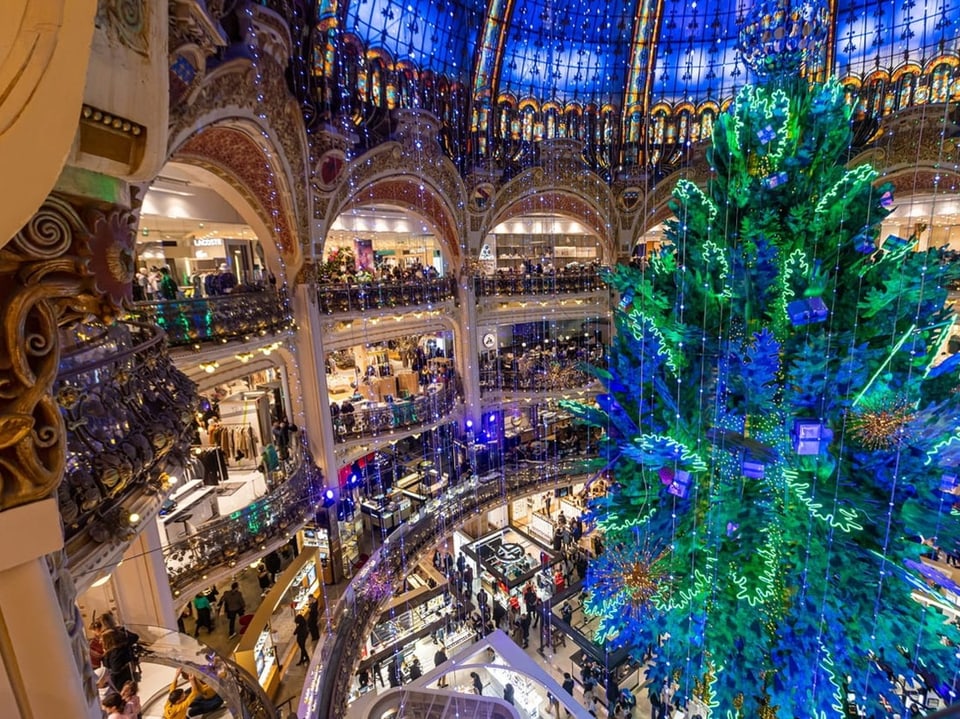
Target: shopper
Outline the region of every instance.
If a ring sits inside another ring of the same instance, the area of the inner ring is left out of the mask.
[[[434,664],[435,668],[438,667],[447,661],[447,656],[442,644],[435,653],[434,660]],[[438,678],[438,688],[444,688],[448,686],[445,673]]]
[[[418,679],[422,676],[422,668],[418,657],[414,657],[409,669],[409,679],[411,682]]]
[[[504,687],[503,700],[512,706],[515,706],[515,691],[513,685],[510,683],[506,683]]]
[[[382,669],[381,660],[374,661],[373,668],[374,674],[376,678],[379,682],[381,687],[386,687],[382,675]]]
[[[142,711],[141,700],[139,696],[139,688],[136,681],[131,680],[125,683],[121,689],[120,693],[125,703],[123,712],[130,719],[142,719]]]
[[[388,666],[388,680],[391,688],[399,687],[402,683],[402,673],[401,658],[399,654],[392,657]]]
[[[106,719],[129,719],[124,713],[124,702],[121,696],[116,692],[109,692],[101,701],[101,706],[106,715]]]
[[[170,271],[168,267],[162,267],[160,270],[161,277],[159,285],[159,290],[161,298],[168,301],[177,299],[178,292],[178,288],[177,284],[170,275]]]
[[[574,697],[575,682],[570,673],[565,671],[562,686],[565,692],[572,698]],[[572,716],[569,710],[565,708],[566,717]]]
[[[188,710],[191,704],[199,695],[198,685],[192,677],[188,677],[190,689],[180,688],[176,687],[182,674],[182,669],[178,669],[171,684],[169,693],[164,706],[163,719],[186,719]]]
[[[272,551],[264,557],[264,563],[270,574],[271,585],[276,583],[277,574],[281,571],[282,561],[279,555],[276,551]]]
[[[197,717],[219,708],[224,704],[224,700],[217,693],[214,689],[201,679],[193,675],[188,675],[187,677],[191,684],[191,686],[195,688],[197,695],[189,704],[187,714],[188,717]]]
[[[104,654],[102,660],[102,665],[105,671],[98,683],[99,687],[104,688],[108,687],[113,691],[118,691],[125,683],[133,678],[134,658],[129,644],[119,630],[113,629],[103,633],[103,640]]]
[[[477,672],[471,672],[470,674],[472,681],[472,685],[474,690],[477,695],[483,695],[483,690],[482,692],[483,687],[482,680]]]
[[[302,614],[297,614],[295,618],[295,628],[294,633],[300,652],[300,657],[297,666],[309,663],[310,658],[306,648],[306,642],[309,635],[309,630],[306,620]]]
[[[320,636],[319,619],[319,597],[315,595],[311,597],[307,617],[307,624],[311,638],[315,643],[319,641]]]
[[[199,631],[201,627],[205,628],[211,634],[214,628],[210,601],[202,592],[198,592],[193,601],[193,606],[196,613],[196,620],[194,636],[195,638],[199,636]]]
[[[233,582],[229,590],[224,593],[221,598],[218,605],[218,610],[225,610],[228,620],[229,639],[236,635],[235,628],[235,624],[237,616],[242,616],[245,612],[245,601],[238,582]]]
[[[362,693],[366,690],[369,685],[370,681],[369,671],[367,667],[361,666],[357,673],[358,677],[359,687]]]
[[[272,583],[271,576],[265,564],[262,561],[258,566],[258,583],[261,590],[264,593],[271,587]]]

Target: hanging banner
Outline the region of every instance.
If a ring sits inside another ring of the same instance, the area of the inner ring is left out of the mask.
[[[360,239],[358,238],[354,240],[355,249],[356,267],[357,271],[365,271],[372,272],[375,266],[375,257],[372,245],[372,240],[368,239]]]

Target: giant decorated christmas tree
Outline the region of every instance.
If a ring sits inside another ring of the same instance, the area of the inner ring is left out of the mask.
[[[960,448],[957,356],[938,362],[951,325],[947,288],[960,274],[934,250],[918,251],[918,236],[880,238],[880,224],[893,208],[892,194],[869,164],[850,166],[851,111],[837,82],[810,84],[782,57],[768,57],[764,82],[744,89],[716,125],[708,158],[713,174],[705,189],[683,180],[676,185],[664,245],[643,268],[619,267],[607,277],[619,296],[610,369],[595,371],[607,387],[595,406],[567,405],[581,420],[607,429],[606,457],[615,489],[593,509],[608,549],[589,566],[587,610],[599,617],[598,635],[611,647],[627,646],[638,656],[653,653],[648,675],[654,688],[673,686],[679,699],[730,717],[843,717],[848,691],[870,716],[906,715],[900,681],[946,694],[958,671],[957,631],[937,608],[946,592],[960,592],[945,573],[922,561],[927,539],[953,549],[960,534],[960,520],[952,510]]]

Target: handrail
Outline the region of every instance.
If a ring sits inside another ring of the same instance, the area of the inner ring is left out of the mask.
[[[562,361],[550,360],[541,372],[533,368],[515,370],[480,366],[479,375],[481,393],[506,390],[519,391],[545,392],[579,388],[588,386],[597,380],[594,376],[582,370],[582,361]]]
[[[333,416],[334,435],[336,443],[344,443],[354,439],[380,436],[398,430],[413,428],[429,424],[440,420],[453,412],[460,393],[452,383],[439,390],[422,394],[417,394],[406,400],[397,400],[390,404],[381,403],[374,407],[357,409],[348,413],[341,412]]]
[[[573,272],[563,271],[557,273],[537,274],[498,274],[490,275],[482,274],[474,276],[474,289],[477,297],[483,297],[503,295],[539,295],[568,294],[594,292],[605,287],[597,270],[582,270]]]
[[[315,713],[311,716],[324,719],[345,716],[346,702],[355,667],[357,650],[362,644],[369,626],[385,598],[370,589],[382,584],[371,580],[376,575],[397,576],[404,566],[410,566],[441,538],[471,516],[493,508],[506,498],[572,481],[572,477],[585,476],[584,459],[576,459],[547,464],[537,464],[500,476],[496,480],[485,482],[474,480],[454,487],[442,497],[438,506],[422,514],[417,521],[403,525],[391,535],[353,579],[332,613],[333,639],[324,643],[309,667],[301,707],[301,714],[313,706]]]
[[[257,680],[242,668],[221,656],[213,649],[195,639],[168,628],[148,625],[127,625],[127,629],[137,634],[143,650],[140,662],[187,669],[198,676],[222,697],[232,716],[244,719],[279,719],[278,713]],[[205,659],[204,664],[198,661],[198,657]]]
[[[243,508],[225,517],[203,525],[197,533],[164,548],[163,554],[172,592],[181,593],[210,569],[232,562],[236,562],[247,552],[256,551],[267,542],[309,518],[320,500],[323,486],[322,475],[307,455],[288,479],[272,491]]]
[[[132,321],[126,321],[99,334],[92,343],[80,345],[73,350],[62,354],[57,377],[58,382],[75,379],[80,374],[96,372],[110,365],[119,366],[136,356],[140,355],[162,343],[165,335],[161,329],[153,325]],[[100,354],[99,358],[84,362],[86,356]],[[128,340],[140,340],[135,344],[131,343],[126,347],[122,347]]]
[[[221,342],[236,339],[248,340],[254,337],[281,332],[292,325],[292,313],[285,305],[283,294],[268,290],[252,292],[240,292],[219,296],[157,301],[147,301],[134,303],[128,313],[128,318],[143,323],[154,324],[165,330],[169,346],[195,345],[204,342],[216,341]]]
[[[455,281],[452,276],[428,279],[397,281],[387,279],[345,283],[326,283],[318,285],[317,293],[321,312],[329,314],[344,312],[364,311],[438,303],[454,297]]]

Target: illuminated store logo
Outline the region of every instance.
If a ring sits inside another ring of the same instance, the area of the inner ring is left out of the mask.
[[[520,544],[514,543],[504,543],[496,550],[496,558],[500,561],[506,564],[512,564],[521,561],[525,556],[525,550]]]
[[[193,240],[193,246],[218,246],[222,245],[222,239],[218,238],[197,238]]]

